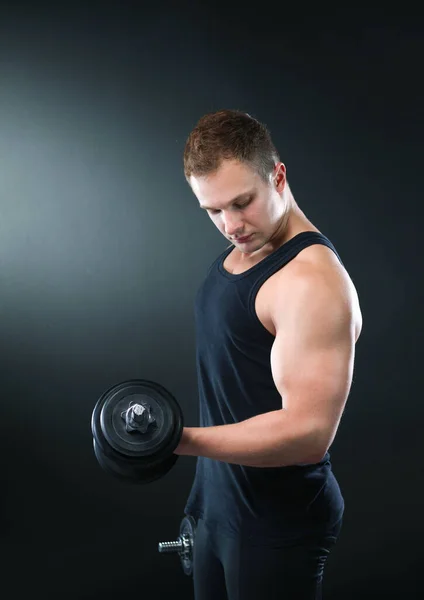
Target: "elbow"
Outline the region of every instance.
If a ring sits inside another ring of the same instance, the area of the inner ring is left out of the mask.
[[[331,441],[328,436],[328,431],[324,432],[316,428],[313,432],[310,440],[309,451],[306,462],[313,464],[321,462],[325,457],[331,444]]]
[[[327,451],[324,451],[316,449],[312,451],[304,456],[302,462],[299,464],[314,464],[319,463],[323,460],[325,456]]]
[[[312,464],[319,463],[323,460],[325,456],[327,451],[322,452],[322,451],[318,452],[314,452],[316,453],[310,455],[307,462],[308,464]]]
[[[313,444],[306,444],[302,450],[298,449],[297,458],[290,464],[299,465],[309,465],[319,463],[323,460],[326,454],[327,450],[326,448],[325,450],[320,446]]]

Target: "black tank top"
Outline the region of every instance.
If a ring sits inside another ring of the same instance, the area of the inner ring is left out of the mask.
[[[274,338],[259,321],[255,309],[255,299],[259,289],[268,278],[282,268],[306,247],[320,243],[331,249],[341,261],[332,243],[322,234],[315,232],[304,232],[295,236],[251,268],[241,274],[230,274],[222,265],[233,248],[228,248],[214,261],[198,291],[195,302],[196,346],[196,362],[198,381],[200,426],[205,427],[239,422],[259,414],[281,408],[281,396],[275,386],[271,373],[270,354]],[[341,519],[344,509],[344,500],[330,463],[330,456],[328,452],[320,463],[268,468],[240,466],[202,457],[197,458],[194,482],[185,507],[185,514],[204,519],[206,525],[233,536],[266,541],[292,540],[314,531],[331,533],[332,529]]]

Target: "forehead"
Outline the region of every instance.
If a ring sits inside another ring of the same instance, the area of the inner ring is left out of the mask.
[[[206,204],[211,205],[219,203],[226,203],[241,194],[248,193],[253,187],[257,188],[260,182],[260,178],[256,171],[251,167],[237,161],[228,161],[223,162],[217,171],[207,176],[196,177],[192,176],[189,180],[194,193],[201,204]]]

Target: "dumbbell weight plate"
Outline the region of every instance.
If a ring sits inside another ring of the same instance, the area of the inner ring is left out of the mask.
[[[137,458],[156,457],[163,453],[167,455],[175,449],[182,433],[183,417],[181,409],[175,398],[162,385],[146,380],[129,380],[113,386],[106,391],[99,399],[93,411],[92,420],[92,429],[93,435],[104,452],[113,458],[114,454],[110,449],[114,450],[120,455]],[[144,434],[138,431],[127,432],[125,421],[121,415],[131,404],[147,402],[150,406],[155,421]]]
[[[193,568],[193,556],[195,540],[196,528],[196,522],[192,516],[186,515],[182,520],[180,526],[180,536],[184,536],[189,542],[189,547],[187,552],[180,555],[181,562],[184,573],[189,576],[192,574]]]
[[[183,427],[183,414],[177,401],[162,385],[146,380],[128,380],[111,387],[98,399],[92,414],[92,429],[95,453],[99,463],[105,471],[122,479],[127,478],[130,482],[147,483],[164,475],[175,463],[178,456],[173,453],[181,438]],[[122,415],[130,406],[137,403],[149,405],[154,421],[144,433],[126,430],[126,423]]]
[[[120,461],[110,458],[104,454],[94,438],[93,440],[94,453],[99,464],[106,473],[124,482],[132,484],[146,484],[151,483],[159,479],[168,473],[175,464],[180,455],[172,454],[167,458],[158,463],[152,465],[142,459],[136,459],[130,462]]]

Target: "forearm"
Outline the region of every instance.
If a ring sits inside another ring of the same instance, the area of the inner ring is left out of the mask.
[[[293,423],[291,416],[284,408],[259,415],[238,423],[225,425],[206,427],[188,427],[184,428],[182,439],[175,452],[177,454],[191,456],[201,456],[225,462],[247,466],[260,467],[271,467],[284,466],[320,461],[319,435],[310,425]]]

